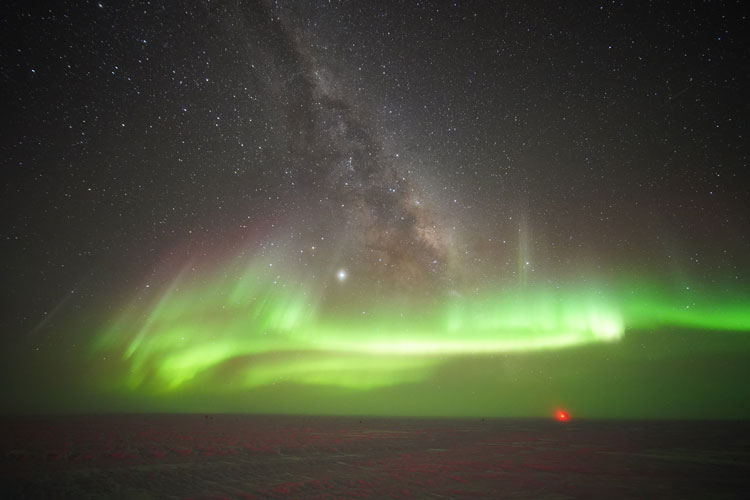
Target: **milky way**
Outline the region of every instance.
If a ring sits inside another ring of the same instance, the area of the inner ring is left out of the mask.
[[[384,144],[384,139],[358,103],[359,98],[343,85],[326,65],[314,36],[306,32],[302,21],[281,10],[278,19],[283,39],[296,64],[291,68],[294,79],[283,95],[285,115],[291,135],[288,146],[291,154],[287,159],[294,167],[291,177],[311,192],[305,194],[303,211],[311,210],[313,215],[294,214],[301,220],[293,225],[310,239],[316,234],[329,235],[328,252],[343,263],[356,262],[358,275],[374,276],[378,283],[403,287],[419,287],[440,282],[444,277],[446,261],[449,251],[446,231],[427,207],[429,200],[424,197],[413,179],[414,175],[397,153],[388,152]]]

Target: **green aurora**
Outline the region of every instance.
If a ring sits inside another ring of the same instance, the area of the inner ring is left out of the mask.
[[[280,276],[268,261],[255,258],[248,263],[236,262],[209,273],[197,273],[189,265],[161,290],[139,298],[98,337],[91,356],[120,357],[123,369],[100,389],[105,392],[153,401],[174,402],[181,411],[206,411],[206,407],[237,411],[275,411],[299,413],[472,414],[532,414],[543,411],[543,405],[522,405],[518,409],[462,405],[441,410],[441,404],[409,407],[408,402],[395,403],[394,392],[418,389],[445,377],[446,370],[469,364],[491,372],[506,360],[578,353],[599,346],[604,349],[626,342],[632,332],[692,331],[707,336],[750,331],[748,297],[740,291],[717,293],[685,287],[678,293],[650,282],[623,281],[619,287],[579,284],[551,286],[519,286],[468,295],[455,295],[418,303],[403,296],[392,300],[342,299],[342,291],[351,284],[332,281],[316,288],[314,279],[294,279],[295,271]],[[463,370],[460,378],[475,386],[486,385],[485,375]],[[368,394],[383,398],[380,408],[356,402]],[[273,389],[274,405],[258,404],[257,395]],[[316,393],[333,395],[326,404],[309,399]],[[594,417],[608,412],[595,406],[587,411]],[[588,377],[600,377],[592,367]],[[747,347],[742,334],[738,346]],[[515,381],[518,391],[524,383]]]

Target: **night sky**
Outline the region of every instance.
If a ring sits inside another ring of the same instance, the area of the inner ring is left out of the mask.
[[[238,2],[56,2],[53,7],[4,1],[0,15],[2,108],[0,375],[0,409],[6,412],[231,412],[446,416],[546,417],[563,407],[575,418],[750,418],[750,216],[747,180],[750,52],[742,40],[750,27],[739,2]]]

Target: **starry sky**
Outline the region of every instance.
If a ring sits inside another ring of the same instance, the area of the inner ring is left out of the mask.
[[[750,418],[750,222],[747,184],[750,53],[741,40],[749,25],[739,2],[347,2],[234,1],[188,2],[65,1],[50,6],[8,1],[0,8],[2,123],[0,369],[0,408],[5,412],[222,412],[543,417],[565,407],[574,418]]]

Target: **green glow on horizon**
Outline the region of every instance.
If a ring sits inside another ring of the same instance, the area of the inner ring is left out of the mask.
[[[750,330],[750,313],[738,294],[726,299],[712,299],[708,293],[668,294],[655,285],[641,285],[642,293],[632,290],[605,293],[593,286],[545,287],[526,286],[467,296],[447,297],[430,306],[381,301],[366,310],[350,304],[333,309],[324,303],[326,288],[312,281],[287,283],[268,263],[256,260],[243,267],[197,278],[186,271],[172,281],[155,301],[138,300],[97,339],[96,352],[120,352],[128,368],[123,381],[128,390],[161,393],[186,390],[192,387],[216,387],[220,391],[234,391],[283,383],[356,389],[372,389],[426,380],[437,367],[458,356],[537,351],[619,341],[628,328],[688,327],[697,329]]]
[[[628,319],[628,327],[639,328],[656,328],[664,326],[672,326],[707,330],[746,331],[750,330],[750,296],[736,292],[712,292],[704,290],[692,290],[687,287],[677,293],[670,293],[655,285],[634,297],[628,297],[622,301],[622,307]]]

